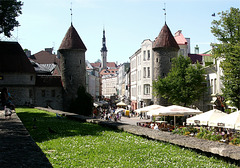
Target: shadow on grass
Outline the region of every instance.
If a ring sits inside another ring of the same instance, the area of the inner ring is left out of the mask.
[[[21,110],[17,110],[17,114],[27,129],[34,140],[36,142],[41,142],[62,137],[77,136],[100,136],[102,131],[111,130],[113,129],[103,127],[96,124],[85,123],[71,120],[65,117],[64,117],[60,119],[55,116],[57,115],[47,112],[38,110],[37,112],[32,111],[32,109],[25,110],[19,109]]]

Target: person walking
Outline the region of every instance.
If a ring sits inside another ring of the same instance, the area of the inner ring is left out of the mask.
[[[15,106],[12,102],[11,100],[13,99],[10,93],[9,93],[7,88],[5,87],[4,87],[1,92],[1,102],[3,107],[7,106],[5,107],[12,109],[10,110],[15,110]]]

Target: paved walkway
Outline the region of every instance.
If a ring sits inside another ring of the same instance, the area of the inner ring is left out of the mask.
[[[140,117],[130,117],[132,118],[126,117],[121,117],[121,121],[118,122],[129,124],[132,125],[137,125],[137,122],[150,122],[150,119],[140,119]]]
[[[44,154],[41,150],[32,139],[29,134],[25,127],[23,125],[21,121],[16,114],[17,113],[13,113],[11,119],[5,119],[4,112],[0,110],[0,167],[3,168],[51,168],[52,166]]]

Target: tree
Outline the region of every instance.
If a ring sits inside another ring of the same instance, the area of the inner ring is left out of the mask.
[[[192,65],[189,57],[185,58],[184,56],[180,56],[178,57],[173,59],[172,66],[171,70],[170,71],[166,77],[164,78],[159,77],[158,81],[153,81],[153,88],[154,94],[162,97],[166,99],[170,102],[174,104],[179,104],[179,105],[183,104],[185,106],[191,105],[194,102],[200,98],[206,89],[206,86],[202,83],[205,82],[205,77],[204,75],[205,73],[202,67],[199,63]]]
[[[10,37],[11,35],[11,31],[15,30],[14,29],[14,27],[16,27],[20,25],[18,21],[17,22],[16,17],[23,13],[21,11],[21,6],[24,4],[20,1],[16,0],[1,0],[0,3],[0,34],[3,33],[4,33],[5,36]]]
[[[70,109],[71,112],[77,113],[81,115],[90,116],[92,114],[93,104],[93,99],[91,95],[87,92],[86,93],[86,89],[82,86],[80,86],[77,93],[78,96],[77,97],[71,104]]]
[[[216,38],[222,43],[218,44],[213,44],[214,48],[213,51],[214,57],[221,60],[220,66],[223,71],[222,82],[224,86],[222,89],[223,95],[226,101],[230,101],[235,106],[239,109],[240,107],[240,51],[240,10],[237,8],[230,8],[230,11],[218,13],[220,17],[219,21],[213,20],[212,24],[211,31]]]

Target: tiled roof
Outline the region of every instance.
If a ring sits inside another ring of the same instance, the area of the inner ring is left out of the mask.
[[[112,68],[117,67],[116,63],[114,62],[107,62],[107,67],[111,67]]]
[[[68,49],[79,49],[84,50],[86,51],[87,49],[84,44],[76,30],[73,26],[72,23],[66,34],[59,48],[59,50]]]
[[[115,62],[107,62],[107,67],[112,68],[116,68],[117,66]],[[101,67],[101,63],[99,62],[95,62],[97,63],[90,63],[92,67],[99,68]]]
[[[35,71],[32,65],[24,52],[22,48],[18,42],[12,42],[0,41],[0,72],[9,72],[28,73],[35,73]]]
[[[179,30],[175,33],[175,39],[178,45],[187,45],[187,41],[181,32],[183,31]]]
[[[56,64],[60,65],[60,60],[61,59],[57,58],[57,55],[49,53],[50,52],[45,51],[41,51],[35,54],[30,56],[30,60],[31,59],[35,62],[39,63],[40,64]]]
[[[99,62],[95,62],[97,63],[90,63],[91,66],[95,68],[100,68],[101,67],[101,63]]]
[[[118,71],[118,69],[102,69],[100,73],[100,75],[103,75],[101,76],[106,75],[111,75],[112,74],[113,75],[117,73]]]
[[[37,76],[36,79],[36,86],[52,87],[62,87],[61,76],[52,76],[46,75],[48,76]]]
[[[153,44],[153,49],[160,48],[172,48],[179,49],[179,47],[171,32],[166,23],[165,24],[161,30],[158,36],[155,40]]]

